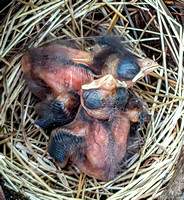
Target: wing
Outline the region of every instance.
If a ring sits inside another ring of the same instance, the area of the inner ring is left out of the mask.
[[[68,130],[64,129],[58,129],[53,131],[49,141],[48,148],[48,152],[55,160],[60,162],[61,163],[60,166],[65,165],[70,155],[71,157],[72,153],[76,152],[78,148],[80,148],[85,142],[85,137],[83,136],[76,135],[76,134]]]
[[[86,115],[84,110],[81,106],[75,118],[71,123],[70,123],[59,128],[54,130],[53,131],[50,138],[48,149],[48,151],[53,158],[60,162],[60,167],[63,162],[65,164],[69,158],[76,164],[78,163],[82,163],[85,156],[86,141],[86,137],[90,134],[90,130],[92,123],[92,119]]]
[[[76,113],[77,113],[80,101],[79,95],[73,92],[67,92],[69,93],[59,95],[56,100],[49,100],[51,101],[45,100],[48,102],[41,102],[36,105],[36,110],[38,114],[39,114],[41,118],[34,123],[45,130],[51,130],[57,127],[60,127],[72,121],[75,117]]]

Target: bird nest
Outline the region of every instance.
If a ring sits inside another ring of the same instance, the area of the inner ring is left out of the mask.
[[[1,65],[0,74],[0,101],[1,105],[0,130],[1,145],[0,160],[0,172],[5,182],[6,187],[22,194],[23,198],[51,200],[52,199],[122,199],[127,200],[132,199],[155,199],[160,196],[168,181],[172,176],[181,150],[183,134],[183,79],[183,41],[182,18],[177,7],[179,2],[147,0],[123,1],[100,1],[96,0],[80,1],[55,0],[51,1],[36,0],[30,1],[18,0],[6,2],[3,9],[1,5],[0,54]],[[21,69],[20,60],[25,50],[31,47],[36,47],[46,42],[57,39],[62,40],[76,40],[81,49],[89,50],[91,46],[90,40],[110,32],[116,35],[124,35],[130,42],[135,53],[146,56],[159,63],[160,67],[135,85],[132,90],[136,95],[142,98],[149,108],[151,116],[151,123],[139,130],[145,142],[132,165],[121,173],[115,179],[108,182],[99,181],[79,172],[75,165],[69,164],[63,170],[56,166],[54,160],[47,154],[48,135],[33,124],[37,117],[34,110],[35,98],[30,92],[24,81]]]

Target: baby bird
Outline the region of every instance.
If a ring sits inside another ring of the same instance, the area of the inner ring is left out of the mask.
[[[61,45],[57,44],[50,44],[49,46],[36,48],[32,49],[23,56],[22,61],[22,68],[26,82],[29,88],[33,94],[43,101],[36,106],[37,113],[42,117],[35,124],[39,126],[44,129],[54,128],[70,122],[70,120],[74,118],[77,110],[80,103],[79,93],[83,84],[90,82],[95,79],[92,70],[87,66],[91,63],[86,62],[84,58],[88,58],[92,55],[89,53]]]
[[[81,86],[87,84],[108,74],[110,74],[116,79],[123,83],[123,87],[128,88],[135,84],[139,80],[155,69],[158,65],[155,62],[148,58],[139,59],[134,54],[127,50],[127,46],[122,43],[122,39],[116,36],[112,36],[106,35],[107,36],[100,37],[96,44],[91,52],[82,51],[62,44],[49,44],[48,46],[40,47],[29,50],[22,58],[22,68],[27,85],[34,95],[35,95],[42,101],[36,107],[37,112],[41,118],[34,123],[44,129],[54,128],[69,123],[74,119],[80,104]],[[87,92],[83,97],[88,96]],[[94,95],[90,92],[92,97]]]
[[[158,68],[158,64],[152,60],[148,58],[145,58],[141,59],[136,57],[131,51],[131,47],[127,43],[123,37],[111,35],[106,35],[101,37],[97,40],[96,44],[93,49],[93,58],[92,67],[94,71],[103,76],[107,74],[109,74],[113,75],[113,77],[126,83],[126,88],[128,88],[132,86],[138,81],[157,68]]]
[[[121,162],[126,154],[127,143],[127,139],[130,128],[130,123],[139,121],[139,115],[142,110],[141,101],[134,102],[134,106],[132,106],[128,103],[129,93],[126,89],[118,85],[119,81],[115,79],[112,75],[106,75],[106,76],[92,82],[92,83],[82,86],[81,99],[81,106],[75,120],[69,124],[65,125],[61,128],[58,128],[53,131],[51,135],[48,147],[48,152],[57,162],[60,167],[64,167],[70,159],[79,169],[79,170],[87,174],[100,180],[107,181],[113,179],[117,174],[121,168]],[[138,104],[136,108],[136,103]]]

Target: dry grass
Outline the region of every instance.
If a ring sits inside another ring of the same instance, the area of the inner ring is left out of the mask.
[[[172,14],[162,0],[139,0],[123,2],[89,0],[85,1],[80,0],[73,4],[71,0],[55,0],[51,1],[45,0],[17,0],[10,3],[5,9],[0,11],[2,17],[0,29],[0,58],[1,62],[0,77],[0,100],[1,106],[0,113],[0,143],[1,147],[0,160],[0,172],[6,181],[6,186],[20,192],[31,199],[53,200],[58,199],[122,199],[126,200],[145,199],[156,199],[161,193],[165,185],[172,176],[183,142],[184,111],[183,82],[183,65],[184,35],[181,23],[184,19],[178,14]],[[20,66],[20,59],[23,52],[29,47],[37,46],[43,42],[57,38],[64,39],[72,39],[81,38],[78,42],[83,49],[89,49],[89,44],[82,38],[99,36],[107,32],[111,31],[116,35],[124,34],[131,42],[136,51],[158,61],[161,67],[134,87],[134,91],[143,98],[148,105],[152,116],[151,124],[145,129],[141,130],[146,142],[140,153],[138,161],[115,179],[107,183],[98,181],[80,173],[74,166],[70,165],[64,170],[58,168],[46,152],[47,148],[48,136],[41,130],[35,127],[33,123],[36,118],[33,107],[35,103],[34,98],[29,91],[24,82]]]

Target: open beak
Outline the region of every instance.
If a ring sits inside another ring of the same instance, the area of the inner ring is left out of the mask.
[[[159,67],[158,63],[157,63],[152,60],[148,58],[142,58],[144,59],[139,59],[137,60],[138,64],[139,65],[141,69],[139,73],[132,79],[132,83],[134,83],[141,79],[151,72],[158,68]]]

